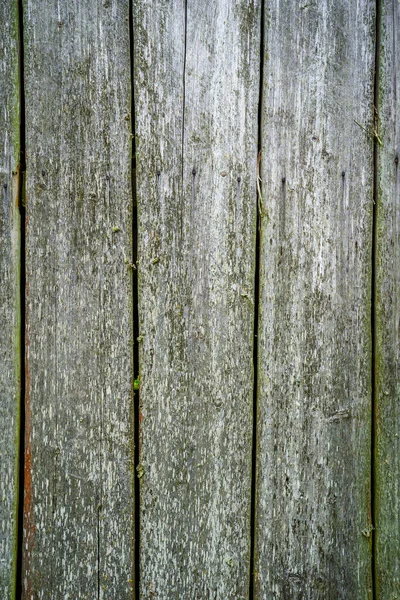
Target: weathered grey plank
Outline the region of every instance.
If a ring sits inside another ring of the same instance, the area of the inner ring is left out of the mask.
[[[376,253],[376,418],[375,474],[376,580],[377,597],[382,600],[390,600],[400,596],[400,405],[400,333],[399,329],[400,309],[400,179],[398,166],[400,146],[400,88],[399,75],[400,53],[400,8],[397,0],[386,0],[382,3],[379,89],[380,139],[384,145],[378,147],[378,191]]]
[[[370,472],[371,454],[371,254],[373,191],[373,137],[361,128],[372,129],[374,61],[374,2],[356,0],[292,2],[266,0],[265,17],[266,39],[263,91],[262,148],[263,211],[261,241],[256,549],[255,598],[320,599],[371,598]]]
[[[139,473],[141,485],[141,598],[247,599],[249,584],[251,456],[252,440],[252,369],[256,201],[257,111],[259,65],[260,2],[188,0],[185,31],[185,0],[134,2],[138,209],[139,213],[139,312],[140,316],[141,440]]]
[[[0,597],[5,600],[15,597],[15,586],[17,539],[19,428],[20,381],[20,294],[19,289],[20,257],[20,221],[18,204],[19,142],[18,61],[18,27],[17,4],[9,0],[0,3],[0,166],[0,187],[2,198],[0,205],[0,401]]]
[[[50,3],[45,0],[24,0],[26,65],[27,179],[27,335],[26,460],[24,523],[24,595],[25,599],[132,598],[133,499],[132,446],[132,280],[130,267],[132,234],[129,1],[115,0]]]

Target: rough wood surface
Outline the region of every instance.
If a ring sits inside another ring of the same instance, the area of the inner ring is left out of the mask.
[[[20,221],[17,195],[18,191],[19,131],[18,76],[18,24],[16,3],[9,0],[0,3],[0,167],[0,187],[2,198],[0,205],[0,321],[1,325],[0,346],[0,597],[5,600],[14,598],[15,582],[17,532],[18,492],[19,410],[20,348],[19,344],[20,322],[19,264],[20,260]]]
[[[141,436],[139,475],[141,484],[141,598],[247,599],[249,582],[252,423],[254,276],[256,211],[257,106],[259,79],[260,2],[188,1],[186,16],[184,0],[134,2],[138,214],[139,218],[139,273]]]
[[[24,0],[27,149],[27,377],[24,533],[24,597],[28,599],[123,599],[132,597],[133,554],[132,391],[132,280],[131,268],[132,234],[129,0],[115,0],[50,3],[45,0]]]
[[[400,310],[400,183],[399,166],[400,140],[400,86],[399,75],[400,53],[400,7],[397,0],[386,0],[382,3],[379,90],[380,138],[383,146],[378,146],[378,184],[376,272],[376,415],[375,476],[376,578],[377,598],[384,600],[400,599],[400,384],[400,332],[399,328]]]
[[[265,1],[265,60],[263,90],[262,147],[263,213],[261,239],[256,548],[255,597],[261,599],[365,599],[371,597],[370,471],[371,457],[371,259],[373,188],[373,135],[362,129],[372,130],[374,61],[374,2],[356,0],[293,2]]]

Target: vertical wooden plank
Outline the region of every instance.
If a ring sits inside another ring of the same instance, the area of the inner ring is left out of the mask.
[[[24,525],[24,598],[132,598],[133,499],[132,446],[132,281],[131,270],[132,234],[129,0],[115,0],[50,3],[46,0],[24,0],[27,145],[27,345],[26,458]]]
[[[139,228],[139,271],[141,438],[139,474],[141,485],[141,593],[144,598],[247,598],[249,586],[251,458],[252,446],[252,374],[256,206],[257,107],[259,79],[260,2],[240,1],[196,2],[149,0],[134,4],[137,159],[137,177]]]
[[[397,0],[386,0],[382,2],[379,88],[380,138],[383,144],[378,147],[378,190],[376,256],[376,402],[375,489],[376,549],[376,581],[377,597],[383,600],[392,600],[400,597],[400,407],[400,333],[399,329],[400,309],[400,186],[399,165],[400,139],[400,88],[399,75],[400,53],[400,8]]]
[[[373,131],[375,1],[370,0],[290,2],[266,0],[265,17],[266,40],[263,90],[262,147],[263,213],[261,239],[256,550],[255,598],[326,599],[371,597],[371,530],[370,499],[371,429],[371,263],[373,190],[373,135],[362,128]]]
[[[20,327],[20,294],[19,289],[20,257],[20,222],[18,201],[19,121],[18,83],[18,26],[17,3],[9,0],[0,3],[0,107],[0,187],[2,198],[0,205],[0,321],[1,325],[0,350],[0,597],[6,599],[14,598],[17,544],[19,422],[20,385],[20,349],[19,345]]]

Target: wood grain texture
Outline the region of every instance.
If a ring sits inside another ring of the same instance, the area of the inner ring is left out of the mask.
[[[24,0],[27,149],[27,382],[24,531],[24,597],[28,599],[123,599],[132,597],[133,554],[132,383],[132,275],[131,271],[132,231],[129,1],[115,0],[50,3],[45,0]]]
[[[257,109],[259,82],[260,2],[188,1],[186,15],[184,0],[134,2],[137,165],[139,228],[139,272],[141,439],[139,472],[141,485],[141,598],[248,599],[249,582],[252,424],[254,278],[256,209]]]
[[[400,88],[399,75],[400,53],[400,7],[397,0],[385,0],[382,4],[379,87],[380,137],[383,145],[378,147],[378,190],[376,256],[376,372],[375,471],[376,581],[377,597],[382,600],[392,600],[400,597],[400,387],[400,211],[400,178],[399,171],[400,131]]]
[[[353,0],[296,2],[265,1],[265,60],[263,89],[262,148],[263,212],[261,238],[258,407],[255,597],[261,599],[365,599],[371,597],[370,469],[371,459],[371,269],[373,182],[373,136],[361,128],[372,129],[373,105],[375,2]]]
[[[19,118],[18,85],[18,20],[16,3],[9,0],[0,3],[0,152],[0,190],[2,198],[0,205],[0,321],[1,325],[0,346],[0,597],[5,600],[14,599],[15,583],[18,499],[18,472],[20,381],[20,293],[19,289],[20,257],[20,221],[18,204]]]

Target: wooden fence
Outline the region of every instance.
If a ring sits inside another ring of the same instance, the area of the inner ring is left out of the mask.
[[[400,5],[397,0],[17,0],[0,1],[0,175],[3,198],[0,207],[0,599],[46,599],[389,600],[400,599],[400,199]]]

